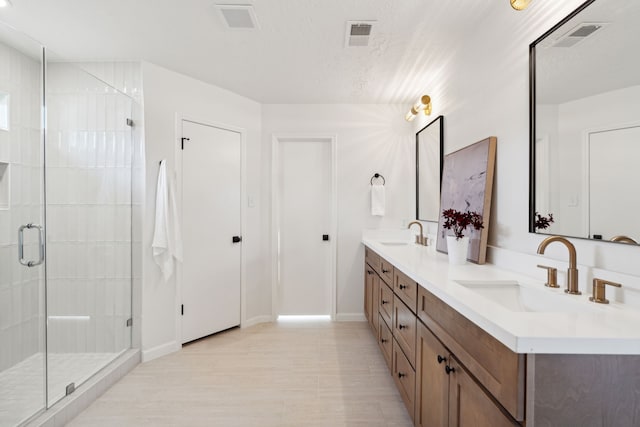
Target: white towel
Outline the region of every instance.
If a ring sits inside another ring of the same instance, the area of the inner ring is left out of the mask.
[[[378,216],[385,216],[385,189],[384,185],[375,184],[371,186],[371,215]]]
[[[161,160],[160,165],[157,184],[155,218],[155,226],[152,247],[153,256],[161,271],[165,281],[169,279],[173,273],[174,269],[174,258],[181,262],[182,258],[182,242],[180,232],[180,227],[177,207],[172,179],[167,177],[166,164],[166,160]]]

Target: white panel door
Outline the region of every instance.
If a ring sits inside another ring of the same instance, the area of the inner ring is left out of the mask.
[[[184,255],[182,274],[182,299],[183,305],[182,328],[182,342],[188,342],[240,324],[241,242],[233,242],[233,236],[241,237],[241,133],[183,120],[182,125],[184,144],[182,152],[182,212]]]
[[[323,236],[330,233],[332,192],[331,165],[331,141],[306,141],[285,140],[279,142],[278,152],[279,166],[278,176],[279,194],[279,277],[278,313],[282,315],[327,315],[331,313],[331,241],[323,240]],[[329,235],[329,240],[336,237]]]
[[[617,235],[626,235],[636,240],[640,240],[640,226],[638,220],[638,213],[640,209],[640,203],[637,197],[640,178],[640,168],[638,168],[638,159],[640,159],[640,127],[631,127],[589,134],[589,172],[590,180],[589,184],[590,236],[601,234],[604,240],[608,240]],[[620,155],[620,153],[635,153],[635,155]]]

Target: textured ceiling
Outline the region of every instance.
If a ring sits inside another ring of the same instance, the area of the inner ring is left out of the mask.
[[[554,8],[556,0],[535,0],[527,11],[514,12],[504,0],[251,0],[260,25],[259,30],[229,30],[223,25],[213,0],[13,0],[14,7],[0,10],[0,20],[44,43],[52,50],[70,60],[145,60],[227,89],[263,103],[362,103],[411,104],[422,93],[433,94],[433,88],[444,83],[452,65],[471,40],[486,31],[482,23],[493,21],[489,17],[504,17],[498,22],[506,28],[526,24],[526,20]],[[559,102],[640,83],[640,62],[637,55],[624,55],[640,50],[637,22],[640,17],[640,0],[598,0],[585,11],[585,16],[571,22],[570,27],[582,21],[602,21],[610,23],[600,34],[572,48],[564,49],[552,48],[540,53],[538,64],[546,70],[538,74],[540,102]],[[376,20],[369,46],[364,48],[344,48],[346,22],[352,20]],[[217,0],[228,5],[235,0]]]
[[[224,27],[212,0],[13,0],[13,8],[0,10],[0,20],[41,41],[51,49],[69,60],[146,60],[176,71],[225,88],[263,103],[412,103],[422,91],[427,91],[431,82],[443,78],[442,73],[462,42],[480,29],[475,23],[496,8],[509,8],[507,0],[462,0],[458,1],[424,0],[252,0],[261,29],[253,31],[229,30]],[[348,20],[377,20],[369,48],[344,48],[346,24]],[[226,5],[234,1],[222,0]]]

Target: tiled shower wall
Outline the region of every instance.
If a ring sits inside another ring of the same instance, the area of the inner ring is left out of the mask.
[[[44,324],[42,317],[43,287],[38,285],[42,268],[26,268],[18,263],[17,239],[19,226],[29,222],[38,223],[42,222],[42,179],[40,143],[41,133],[41,65],[38,59],[30,57],[0,42],[0,91],[9,94],[9,129],[0,129],[0,186],[5,186],[6,192],[0,191],[0,288],[0,371],[12,366],[30,356],[42,351]],[[28,245],[24,252],[32,257],[37,246],[32,238],[36,233],[26,233]]]
[[[132,113],[132,100],[74,65],[66,63],[49,63],[47,71],[47,257],[48,351],[56,353],[81,352],[117,352],[130,347],[130,328],[125,325],[131,314],[131,220],[132,160],[133,156],[132,129],[125,123]]]

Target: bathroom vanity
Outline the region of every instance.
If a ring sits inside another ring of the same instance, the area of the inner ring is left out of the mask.
[[[640,330],[640,317],[636,311],[619,303],[604,305],[588,302],[588,295],[567,295],[561,290],[545,288],[542,281],[487,265],[450,266],[446,255],[433,252],[425,247],[397,240],[365,239],[365,313],[407,408],[417,426],[617,426],[640,425]]]

